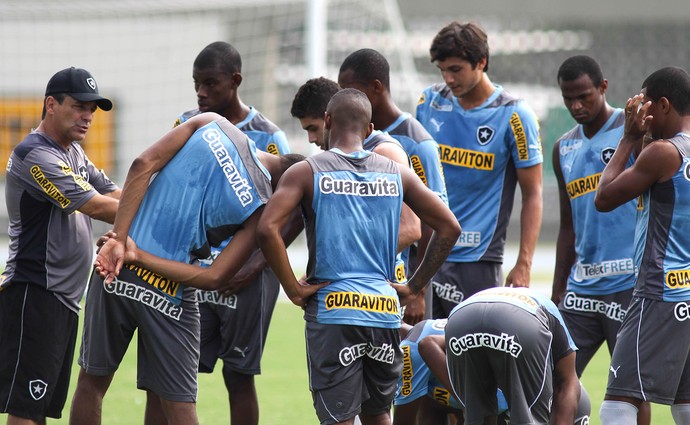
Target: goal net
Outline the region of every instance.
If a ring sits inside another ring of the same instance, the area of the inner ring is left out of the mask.
[[[417,78],[395,0],[230,0],[208,0],[201,2],[173,0],[75,0],[64,2],[45,0],[7,0],[0,3],[0,104],[0,160],[4,164],[10,151],[29,129],[38,125],[45,86],[52,73],[72,65],[88,69],[97,80],[101,94],[114,100],[115,108],[110,113],[97,112],[92,128],[84,144],[90,158],[120,183],[133,158],[170,128],[179,113],[197,106],[192,77],[192,63],[201,49],[213,41],[222,40],[235,45],[243,59],[243,82],[239,92],[244,102],[254,106],[287,132],[293,151],[308,151],[306,139],[296,121],[290,115],[290,105],[298,87],[319,70],[321,75],[335,79],[342,59],[355,50],[368,47],[381,51],[391,63],[391,84],[397,101],[409,111],[414,107],[414,100],[425,84]],[[322,46],[322,63],[316,65],[307,63],[308,46]],[[324,12],[314,33],[308,22],[315,6]]]

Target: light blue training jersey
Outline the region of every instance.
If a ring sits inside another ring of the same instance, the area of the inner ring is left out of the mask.
[[[500,85],[495,85],[495,91],[481,106],[468,110],[462,108],[448,86],[442,83],[433,85],[424,90],[418,104],[416,117],[438,143],[450,208],[464,229],[449,257],[447,262],[468,262],[485,261],[502,262],[507,228],[511,212],[517,179],[516,168],[532,167],[543,162],[537,118],[525,101],[509,94]]]
[[[407,153],[410,159],[412,167],[415,172],[426,186],[439,196],[444,203],[448,204],[446,188],[443,172],[440,162],[439,151],[438,145],[425,128],[413,117],[408,113],[403,113],[398,119],[382,131],[386,132],[393,138],[399,142]]]
[[[271,193],[270,176],[258,160],[253,142],[225,119],[219,119],[198,129],[182,148],[151,182],[130,229],[130,235],[139,248],[166,259],[189,263],[194,257],[205,258],[210,255],[210,246],[216,246],[237,230],[242,223],[267,201]],[[183,296],[184,284],[176,284],[157,289],[164,294],[174,303],[179,304]]]
[[[400,172],[397,164],[387,158],[364,151],[345,154],[335,149],[306,158],[313,171],[313,200],[310,208],[304,211],[309,257],[307,274],[309,283],[330,282],[310,300],[305,313],[305,320],[325,324],[338,324],[385,328],[399,328],[401,319],[399,301],[396,292],[390,284],[394,279],[394,269],[403,193]]]
[[[644,208],[638,214],[636,234],[636,259],[639,263],[639,269],[634,296],[671,302],[686,301],[690,300],[690,148],[690,135],[680,133],[668,140],[677,148],[682,160],[681,165],[672,178],[664,182],[655,184],[642,195]]]
[[[290,148],[285,134],[282,130],[253,107],[250,107],[249,113],[245,119],[235,125],[235,126],[252,139],[256,145],[257,149],[276,155],[281,155],[290,153]],[[175,123],[176,126],[201,113],[198,109],[194,109],[185,112],[178,117]]]
[[[577,258],[568,278],[567,290],[586,295],[603,295],[615,293],[633,288],[635,283],[634,236],[636,223],[637,201],[632,200],[610,212],[602,213],[595,209],[594,198],[602,172],[614,153],[622,136],[625,117],[622,109],[617,109],[600,130],[590,140],[585,136],[582,125],[578,125],[558,139],[560,166],[571,208]],[[634,162],[631,155],[628,166]]]

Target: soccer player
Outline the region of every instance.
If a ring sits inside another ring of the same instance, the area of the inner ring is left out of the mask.
[[[55,73],[47,83],[40,125],[15,147],[7,164],[5,197],[9,219],[9,256],[0,282],[0,412],[8,413],[8,424],[44,424],[47,417],[60,418],[67,396],[77,334],[79,305],[86,287],[88,270],[93,256],[91,218],[112,223],[116,213],[120,191],[103,172],[90,162],[79,143],[85,138],[97,108],[107,111],[112,110],[112,102],[99,94],[95,78],[85,69],[70,67]]]
[[[279,292],[279,282],[269,267],[258,248],[246,266],[234,278],[230,287],[225,293],[199,291],[198,296],[201,318],[201,356],[198,371],[211,374],[219,357],[223,363],[222,373],[228,393],[232,423],[236,425],[258,425],[259,409],[254,376],[260,373],[260,363],[271,318]],[[243,103],[239,95],[239,88],[243,79],[241,55],[230,43],[218,41],[208,45],[197,56],[193,65],[193,78],[199,108],[183,113],[178,119],[178,124],[202,112],[215,112],[226,118],[254,141],[259,150],[276,155],[283,155],[291,152],[284,132],[254,108]],[[299,214],[285,229],[287,239],[292,242],[302,230]],[[211,257],[201,261],[207,266],[225,245],[213,249]]]
[[[271,190],[271,181],[276,182],[289,162],[287,157],[279,157],[255,150],[253,141],[218,114],[209,113],[197,116],[169,132],[135,160],[128,174],[114,226],[115,236],[100,249],[98,265],[106,281],[94,274],[87,296],[85,324],[79,362],[82,367],[72,406],[71,423],[100,423],[102,400],[134,333],[138,329],[139,350],[138,387],[160,399],[165,416],[170,423],[197,424],[195,405],[197,387],[196,380],[199,357],[199,315],[195,289],[187,285],[198,279],[207,279],[196,285],[209,290],[221,289],[255,249],[255,225]],[[180,264],[189,268],[177,273],[177,262],[188,263],[194,258],[207,256],[211,246],[221,244],[231,233],[235,236],[218,258],[221,265],[210,270],[188,264]],[[144,250],[158,257],[134,259],[123,267],[127,234]],[[147,421],[153,420],[154,415],[147,411]],[[212,274],[223,266],[222,273]],[[159,361],[170,358],[172,363]]]
[[[635,280],[634,241],[637,201],[631,200],[614,211],[606,214],[596,211],[593,200],[600,174],[613,155],[623,134],[624,110],[611,107],[606,100],[607,83],[598,64],[592,57],[579,55],[568,58],[559,68],[557,77],[565,105],[578,124],[557,141],[553,149],[553,162],[559,190],[560,208],[560,225],[558,237],[552,299],[558,306],[578,349],[576,364],[577,374],[581,376],[588,363],[605,340],[611,354],[615,345],[617,333],[631,299]],[[646,408],[641,413],[640,424],[649,424],[649,404],[645,403]],[[631,165],[634,158],[630,156],[627,166]]]
[[[291,111],[292,115],[300,120],[301,125],[307,132],[310,143],[314,143],[323,150],[328,150],[324,135],[324,116],[327,105],[333,95],[340,90],[338,84],[328,79],[321,77],[309,80],[299,88],[293,100]],[[406,166],[410,166],[410,159],[400,142],[384,132],[375,129],[363,142],[363,149],[379,154]],[[399,252],[407,248],[422,237],[419,219],[411,212],[407,206],[403,206],[398,244]],[[407,281],[405,266],[402,256],[398,255],[396,259],[396,282],[403,283]]]
[[[403,369],[398,381],[398,385],[394,401],[393,425],[419,425],[431,423],[438,424],[447,424],[449,415],[455,416],[456,420],[461,420],[462,416],[461,405],[452,393],[434,375],[422,356],[420,345],[428,335],[443,335],[447,319],[422,320],[413,327],[403,323],[401,330],[401,349],[403,353]],[[499,390],[498,409],[499,415],[508,409],[502,394]],[[445,357],[442,361],[445,375]]]
[[[308,142],[317,146],[324,151],[328,149],[324,144],[324,115],[327,106],[332,96],[340,90],[339,85],[335,82],[324,77],[320,77],[311,79],[304,83],[298,90],[294,97],[291,107],[291,115],[299,120],[302,127],[307,133]]]
[[[446,424],[450,413],[461,419],[463,407],[448,388],[452,388],[448,380],[448,370],[446,366],[445,343],[444,337],[447,319],[434,319],[420,322],[409,330],[404,337],[401,329],[403,360],[403,371],[399,381],[395,399],[394,425]],[[581,384],[579,404],[573,425],[588,425],[591,409],[591,404],[587,393]],[[497,394],[497,424],[510,424],[510,413],[503,392],[498,389]],[[441,336],[437,339],[426,337],[430,336]],[[443,380],[435,376],[443,376]]]
[[[510,412],[510,423],[572,425],[577,415],[581,387],[575,369],[576,348],[555,304],[538,292],[527,288],[503,288],[486,289],[465,300],[452,311],[445,329],[445,336],[431,335],[422,341],[421,353],[436,377],[452,390],[464,407],[465,425],[485,425],[485,420],[498,414],[496,391],[499,387],[505,396]],[[446,362],[439,361],[444,350]]]
[[[671,411],[676,424],[690,424],[690,323],[688,314],[690,302],[690,252],[690,234],[687,227],[690,222],[690,75],[682,68],[668,67],[653,72],[642,84],[642,92],[626,101],[624,132],[617,149],[602,174],[595,198],[596,209],[608,212],[640,197],[643,208],[637,219],[635,260],[639,267],[633,298],[619,331],[612,357],[605,399],[599,412],[603,425],[634,423],[642,401],[671,405]],[[635,163],[627,168],[629,155],[637,155]]]
[[[355,89],[345,89],[332,96],[325,115],[326,144],[330,149],[290,168],[267,206],[258,229],[259,243],[280,280],[285,291],[295,304],[305,308],[307,351],[311,388],[316,412],[321,424],[352,423],[357,414],[365,425],[390,423],[390,406],[402,365],[398,331],[400,324],[399,306],[417,295],[443,261],[461,230],[450,211],[434,193],[424,186],[413,171],[390,160],[363,150],[362,143],[372,130],[370,105],[365,95]],[[421,219],[435,230],[422,264],[406,285],[390,284],[393,279],[399,220],[403,199]],[[314,297],[303,297],[297,292],[302,284],[295,279],[279,232],[293,210],[300,205],[304,211],[310,258],[307,273],[307,285],[328,282]]]
[[[528,286],[533,255],[541,224],[542,210],[542,156],[536,116],[526,102],[506,92],[502,86],[493,84],[488,76],[489,51],[486,33],[477,24],[454,21],[443,28],[435,37],[430,48],[431,60],[440,71],[445,83],[434,84],[423,91],[417,110],[417,118],[439,145],[449,204],[464,230],[447,261],[433,280],[433,318],[445,318],[454,306],[475,292],[489,287],[502,285],[502,265],[505,240],[516,184],[520,186],[522,197],[520,216],[520,246],[516,264],[506,277],[505,285]]]
[[[389,64],[385,57],[374,49],[361,49],[349,55],[341,65],[337,83],[344,88],[355,88],[366,94],[372,106],[372,121],[375,129],[388,133],[396,140],[400,142],[410,159],[414,170],[423,182],[447,204],[446,189],[439,160],[438,145],[420,123],[408,113],[403,113],[395,103],[390,92]],[[414,324],[423,319],[425,311],[424,297],[418,297],[416,301],[406,306],[404,317],[405,323]],[[417,264],[422,257],[432,231],[427,227],[422,227],[422,236],[414,250],[417,254],[408,260],[407,250],[403,256],[403,261]],[[413,271],[414,267],[408,269]]]

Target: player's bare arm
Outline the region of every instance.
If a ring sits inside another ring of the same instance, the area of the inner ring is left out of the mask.
[[[576,260],[575,243],[575,236],[572,217],[572,210],[560,164],[560,154],[559,156],[560,143],[555,143],[553,150],[553,165],[558,187],[560,212],[559,229],[557,240],[555,265],[551,299],[557,306],[560,301],[567,288],[567,280],[571,269]]]
[[[421,225],[420,220],[407,205],[403,204],[401,213],[397,252],[402,251],[421,238]],[[403,149],[392,143],[381,143],[372,151],[378,154],[384,156],[405,167],[409,168],[409,159]]]
[[[506,277],[506,286],[529,287],[530,281],[530,273],[535,249],[541,227],[543,203],[542,196],[542,165],[538,164],[531,167],[517,169],[517,177],[521,192],[522,200],[520,219],[520,243],[518,257],[515,265]]]
[[[85,214],[92,218],[112,224],[114,223],[115,218],[118,207],[118,199],[106,195],[96,194],[78,209],[81,213]]]
[[[142,267],[164,276],[174,281],[183,282],[188,286],[206,290],[222,290],[245,263],[256,247],[256,226],[263,210],[261,207],[251,215],[241,226],[227,245],[209,267],[200,267],[194,265],[162,258],[137,248],[131,238],[127,238],[127,246],[122,258],[124,262]],[[96,269],[100,275],[108,281],[112,280],[115,266],[109,256],[102,256],[99,251],[95,263]],[[110,236],[115,236],[111,231]],[[107,233],[102,239],[108,236]]]
[[[258,275],[268,264],[262,252],[257,246],[247,261],[243,266],[233,277],[226,287],[223,288],[223,294],[226,296],[236,293],[253,283]],[[304,223],[299,209],[295,209],[288,221],[281,231],[282,237],[286,247],[291,245],[304,228]]]
[[[665,140],[657,140],[649,143],[641,150],[644,138],[653,117],[647,114],[651,102],[642,104],[643,95],[639,94],[627,101],[625,109],[625,127],[624,134],[615,153],[603,171],[595,197],[595,205],[598,211],[610,211],[623,204],[639,196],[655,183],[668,180],[677,172],[681,163],[681,156],[675,147],[669,142]],[[625,168],[630,155],[639,150],[639,156],[631,167]]]
[[[555,425],[572,425],[577,411],[580,395],[581,386],[575,371],[575,363],[576,353],[572,352],[559,360],[554,367],[553,373],[554,377],[553,405],[550,420],[550,424]]]
[[[443,263],[452,249],[460,234],[461,227],[451,210],[446,206],[434,192],[427,188],[413,171],[400,167],[401,175],[404,191],[404,200],[421,220],[431,227],[434,231],[421,264],[405,285],[392,284],[399,296],[401,304],[405,305],[418,296],[420,292],[428,283],[438,269]]]
[[[421,340],[418,345],[419,353],[429,368],[432,373],[442,384],[446,388],[453,394],[453,391],[448,372],[446,360],[446,344],[444,335],[429,335]]]
[[[199,128],[221,117],[213,112],[199,115],[172,129],[135,159],[130,168],[123,187],[117,212],[114,222],[114,231],[116,235],[101,247],[99,255],[103,258],[111,256],[108,262],[114,264],[113,274],[117,277],[123,264],[126,239],[133,219],[136,214],[146,192],[150,179],[154,173],[163,168],[184,145],[194,132]]]
[[[278,278],[287,296],[297,306],[304,307],[307,299],[328,282],[321,283],[317,285],[304,285],[296,279],[288,257],[285,244],[281,236],[281,230],[302,201],[309,204],[313,195],[313,187],[311,167],[305,162],[301,162],[288,169],[266,207],[257,229],[257,237],[258,243],[268,263]]]

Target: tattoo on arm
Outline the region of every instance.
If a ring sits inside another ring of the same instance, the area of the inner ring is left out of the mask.
[[[456,239],[439,237],[435,232],[430,241],[423,259],[419,267],[408,283],[409,288],[414,294],[418,294],[426,286],[438,269],[445,261],[448,255],[454,246]]]

